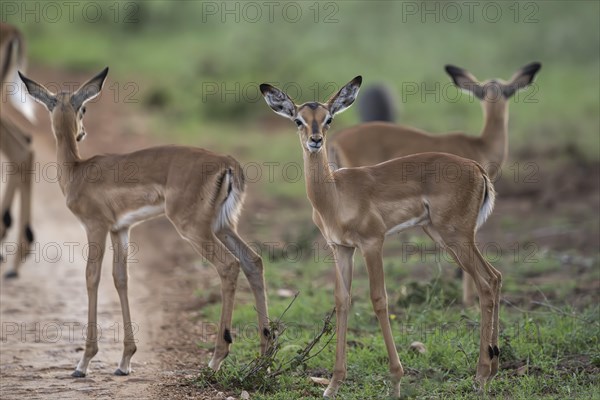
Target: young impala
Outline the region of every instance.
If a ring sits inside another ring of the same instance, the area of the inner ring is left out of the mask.
[[[355,167],[373,165],[399,157],[426,152],[443,152],[453,154],[473,160],[482,165],[493,181],[496,177],[507,159],[508,145],[508,107],[510,98],[519,90],[528,87],[533,81],[541,67],[540,63],[534,62],[523,67],[514,74],[508,82],[498,79],[492,79],[480,83],[472,74],[463,69],[449,65],[444,68],[458,87],[473,94],[481,102],[484,116],[484,124],[480,136],[471,136],[460,133],[451,133],[440,135],[432,135],[416,128],[381,122],[364,123],[343,130],[332,136],[328,149],[330,161],[338,167]],[[467,275],[463,273],[463,305],[472,305],[474,301],[473,282]]]
[[[121,303],[125,334],[123,355],[115,375],[127,375],[130,371],[130,360],[136,350],[131,322],[128,295],[127,253],[130,227],[139,222],[164,214],[197,252],[215,266],[221,279],[222,305],[220,324],[214,354],[208,366],[218,371],[232,344],[231,325],[236,286],[240,265],[250,283],[255,298],[261,337],[261,351],[265,351],[270,337],[262,260],[252,251],[238,234],[236,228],[245,193],[244,175],[241,166],[235,159],[198,148],[175,146],[154,147],[127,154],[95,156],[89,159],[80,158],[77,144],[86,134],[82,121],[86,110],[85,103],[99,95],[108,72],[107,68],[72,93],[51,93],[43,86],[21,75],[30,95],[50,111],[52,129],[56,140],[58,164],[62,170],[59,183],[69,208],[85,227],[90,248],[86,271],[88,298],[88,320],[85,352],[74,373],[74,377],[85,377],[90,360],[98,352],[97,337],[97,296],[102,260],[105,249],[106,235],[110,234],[114,251],[113,278]]]
[[[4,239],[8,230],[13,224],[11,208],[15,194],[19,192],[20,201],[18,226],[19,230],[12,267],[4,276],[8,278],[13,278],[18,276],[19,269],[23,261],[29,253],[34,240],[34,235],[30,224],[31,210],[31,191],[32,187],[31,176],[33,169],[34,154],[30,135],[24,132],[13,120],[9,112],[1,112],[0,117],[0,149],[9,161],[3,169],[8,172],[6,187],[2,187],[3,197],[0,211],[2,216],[0,224],[0,240]],[[26,67],[25,46],[25,41],[20,31],[11,25],[0,23],[0,55],[2,94],[2,101],[6,98],[10,99],[17,110],[30,120],[35,120],[31,101],[25,101],[20,90],[21,86],[19,82],[17,71]]]
[[[346,336],[352,277],[354,251],[358,248],[365,259],[368,271],[371,301],[382,331],[389,358],[394,396],[399,396],[403,370],[395,346],[390,324],[382,260],[382,248],[385,236],[412,226],[421,226],[432,239],[446,248],[463,270],[473,277],[480,297],[481,313],[481,336],[476,381],[483,387],[498,371],[498,326],[501,274],[484,259],[475,245],[475,229],[485,221],[492,210],[494,202],[494,189],[483,168],[474,161],[443,153],[426,153],[400,158],[373,166],[332,170],[328,162],[326,147],[326,135],[335,116],[350,106],[357,96],[362,80],[360,75],[347,84],[326,103],[309,102],[298,106],[285,93],[267,83],[259,86],[267,103],[276,113],[293,121],[297,125],[303,156],[307,195],[313,207],[313,220],[332,249],[336,263],[336,277],[335,296],[337,324],[336,331],[337,343],[335,364],[331,381],[324,394],[327,398],[335,395],[346,374]]]

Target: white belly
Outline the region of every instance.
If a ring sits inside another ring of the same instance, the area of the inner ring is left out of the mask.
[[[131,210],[119,216],[118,220],[111,228],[112,231],[118,231],[132,226],[145,220],[164,214],[165,210],[164,207],[164,203],[160,205],[144,206],[140,208],[135,210]]]

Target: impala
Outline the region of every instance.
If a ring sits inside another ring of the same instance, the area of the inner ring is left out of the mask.
[[[12,120],[10,113],[2,112],[0,116],[0,150],[4,153],[8,160],[3,169],[7,172],[5,188],[3,183],[3,197],[0,211],[3,219],[0,223],[0,240],[4,239],[8,230],[13,225],[13,218],[10,210],[16,192],[20,192],[20,214],[18,224],[19,229],[12,267],[4,276],[8,278],[17,277],[21,264],[29,253],[34,240],[33,232],[30,224],[31,212],[31,172],[33,168],[34,153],[31,144],[31,137],[26,133]],[[11,25],[0,23],[0,56],[2,92],[2,100],[8,97],[17,109],[32,122],[34,117],[31,101],[24,101],[19,90],[21,86],[18,79],[17,71],[26,67],[25,48],[25,41],[20,31]]]
[[[383,122],[373,122],[361,124],[343,130],[333,136],[328,148],[330,161],[338,167],[355,167],[373,165],[399,157],[426,152],[443,152],[453,154],[476,161],[483,166],[492,180],[496,178],[507,158],[508,146],[508,110],[509,100],[517,91],[530,85],[541,67],[540,63],[535,62],[527,65],[516,72],[508,82],[496,78],[480,83],[469,71],[450,65],[444,67],[458,87],[473,94],[481,102],[484,116],[484,124],[480,136],[470,136],[460,133],[450,133],[442,135],[433,135],[415,128]],[[463,273],[463,304],[468,306],[474,303],[473,281]]]
[[[213,370],[218,370],[232,343],[231,324],[237,280],[240,266],[248,279],[255,297],[261,340],[261,351],[265,351],[270,337],[262,260],[237,233],[237,221],[241,211],[245,193],[244,175],[241,166],[235,159],[198,148],[175,146],[154,147],[127,154],[101,155],[86,159],[80,158],[77,143],[87,135],[82,120],[86,110],[85,103],[99,95],[108,72],[107,67],[73,93],[52,93],[40,84],[20,75],[30,95],[48,109],[57,146],[58,165],[62,168],[59,181],[67,206],[85,227],[90,248],[86,270],[88,301],[88,321],[85,351],[72,376],[85,377],[90,361],[98,351],[97,338],[97,296],[102,260],[105,249],[106,236],[110,234],[114,252],[113,267],[113,278],[120,300],[124,325],[124,351],[115,375],[127,375],[131,372],[130,361],[136,350],[133,333],[128,298],[127,256],[130,227],[145,220],[164,214],[198,253],[215,266],[221,279],[222,309],[215,350],[209,365]],[[135,171],[120,174],[114,171]],[[89,178],[91,169],[95,178]]]
[[[313,220],[330,246],[335,258],[336,280],[335,288],[337,348],[332,380],[323,395],[327,397],[335,396],[346,374],[346,336],[352,277],[354,252],[358,247],[366,262],[369,278],[371,302],[380,325],[388,354],[394,396],[400,396],[400,380],[404,372],[395,347],[388,312],[388,304],[382,260],[382,249],[385,236],[412,226],[421,226],[434,241],[445,247],[464,271],[473,277],[480,297],[481,313],[481,336],[476,381],[482,388],[498,371],[498,326],[501,274],[484,259],[475,245],[475,232],[491,212],[494,202],[494,189],[483,168],[474,161],[443,153],[426,153],[400,158],[373,166],[332,170],[329,165],[326,147],[326,135],[336,115],[349,107],[357,96],[363,78],[358,75],[325,103],[311,102],[297,106],[285,93],[267,83],[259,86],[267,103],[276,113],[293,121],[297,125],[303,156],[307,196],[313,208]],[[440,171],[452,168],[454,175],[446,177],[431,171]]]

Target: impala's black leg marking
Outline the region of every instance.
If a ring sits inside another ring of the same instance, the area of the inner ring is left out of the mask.
[[[230,331],[227,328],[224,333],[224,339],[227,343],[231,344],[233,342]]]

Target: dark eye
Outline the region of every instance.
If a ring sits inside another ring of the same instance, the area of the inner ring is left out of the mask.
[[[298,127],[301,127],[303,124],[301,120],[297,119],[294,120],[294,121]]]
[[[81,113],[83,116],[86,112],[86,108],[85,106],[81,108]]]
[[[332,123],[332,119],[331,117],[327,119],[326,124],[326,125],[330,125]]]

